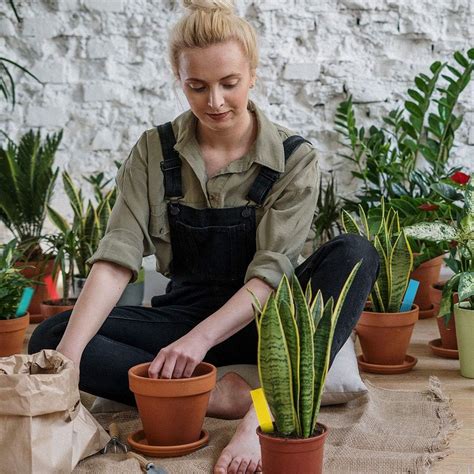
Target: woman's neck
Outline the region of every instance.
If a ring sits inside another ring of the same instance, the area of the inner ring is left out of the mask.
[[[256,136],[257,127],[256,120],[253,113],[247,109],[247,113],[242,121],[236,126],[221,132],[204,127],[198,122],[196,127],[197,141],[202,148],[210,148],[214,150],[229,151],[241,148],[245,145],[246,148],[253,142]]]

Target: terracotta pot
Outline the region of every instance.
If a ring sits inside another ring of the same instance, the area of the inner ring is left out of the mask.
[[[415,304],[412,310],[406,312],[392,313],[384,313],[372,312],[364,310],[356,326],[356,331],[359,338],[363,356],[365,361],[372,364],[389,365],[401,365],[404,361],[415,323],[418,319],[419,308]]]
[[[58,302],[61,300],[48,300],[41,303],[40,307],[42,320],[48,319],[48,318],[65,311],[71,310],[74,308],[74,304],[70,305],[54,304],[49,304],[52,302]],[[75,299],[68,301],[76,301]]]
[[[0,358],[22,353],[23,346],[26,330],[29,324],[30,316],[28,312],[23,316],[4,320],[0,318]]]
[[[191,378],[171,379],[153,379],[148,377],[148,370],[150,363],[140,364],[129,369],[129,387],[134,394],[148,445],[157,446],[173,446],[191,443],[197,441],[200,437],[205,415],[208,405],[210,394],[216,383],[217,370],[213,365],[203,362],[198,365]]]
[[[430,287],[436,283],[439,279],[440,272],[443,261],[443,255],[441,255],[423,263],[411,273],[411,278],[420,282],[414,303],[419,306],[421,311],[428,310],[431,308],[432,304],[430,292]]]
[[[442,348],[457,350],[458,348],[457,344],[455,320],[454,312],[452,313],[447,326],[445,325],[444,318],[436,318],[442,342],[441,341]],[[435,316],[438,316],[442,297],[442,293],[444,282],[437,282],[439,283],[430,286],[431,294],[431,299],[435,309]],[[458,304],[458,295],[456,291],[453,295],[453,302]]]
[[[257,430],[261,449],[262,467],[262,473],[279,474],[297,473],[306,474],[321,474],[323,471],[324,445],[328,432],[328,428],[321,423],[317,423],[320,434],[309,438],[287,438],[274,436],[262,432],[259,427]]]
[[[37,281],[41,281],[48,276],[52,276],[53,267],[54,263],[54,259],[47,259],[49,260],[39,261],[17,262],[16,266],[27,266],[31,268],[25,268],[20,272],[26,277]],[[44,319],[41,313],[41,303],[50,297],[46,285],[42,284],[38,284],[34,285],[34,290],[35,290],[28,309],[31,316],[29,321],[32,323],[36,323],[40,322]]]

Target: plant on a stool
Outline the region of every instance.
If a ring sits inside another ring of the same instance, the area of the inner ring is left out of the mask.
[[[20,303],[23,291],[26,287],[30,286],[33,282],[21,273],[22,267],[16,267],[15,264],[20,255],[17,248],[17,241],[16,238],[3,246],[0,256],[0,357],[8,356],[21,352],[26,329],[29,323],[29,316],[28,312],[18,316],[16,315],[17,309]]]
[[[346,233],[354,233],[365,237],[372,242],[380,257],[380,272],[370,296],[370,304],[362,314],[356,327],[356,331],[360,340],[364,361],[370,364],[387,365],[398,365],[403,364],[414,326],[418,318],[418,308],[415,304],[411,310],[404,312],[400,312],[401,307],[408,285],[413,262],[413,254],[405,232],[400,227],[398,213],[391,208],[386,212],[384,199],[381,200],[381,207],[369,209],[367,215],[361,205],[359,214],[360,226],[348,212],[343,211],[342,220]]]
[[[304,294],[297,277],[293,275],[291,285],[286,276],[283,277],[276,292],[271,293],[263,308],[254,295],[254,305],[259,337],[258,344],[258,368],[261,385],[274,418],[276,431],[270,434],[264,433],[257,428],[261,446],[263,471],[275,474],[293,472],[317,473],[322,471],[323,450],[327,427],[317,422],[323,389],[329,366],[330,355],[334,332],[341,309],[361,262],[359,262],[349,275],[335,304],[332,298],[325,302],[319,290],[313,300],[310,281]]]
[[[429,223],[421,223],[405,228],[406,234],[422,240],[451,242],[454,246],[446,262],[455,273],[444,285],[439,317],[449,318],[454,308],[462,376],[469,372],[474,378],[474,245],[474,183],[472,177],[465,186],[463,212],[456,222],[451,225],[439,222]],[[454,305],[452,296],[454,291],[458,292],[459,303]],[[462,318],[462,323],[457,319]]]

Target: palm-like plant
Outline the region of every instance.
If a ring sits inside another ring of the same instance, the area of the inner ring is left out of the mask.
[[[359,209],[360,226],[356,221],[347,211],[343,210],[342,219],[344,229],[346,233],[354,233],[365,237],[372,242],[380,257],[380,272],[371,294],[372,310],[381,313],[392,313],[399,312],[408,285],[413,264],[413,254],[405,232],[401,228],[398,213],[391,208],[386,212],[383,198],[380,208],[372,208],[366,213],[360,204]]]
[[[0,148],[0,219],[18,240],[26,259],[36,259],[42,255],[39,243],[48,205],[51,199],[53,189],[58,173],[58,168],[53,169],[55,155],[62,137],[62,131],[52,135],[47,135],[44,143],[42,143],[39,131],[35,133],[31,130],[20,139],[19,145],[8,140],[6,148]]]
[[[283,277],[276,292],[272,292],[262,308],[254,296],[254,306],[259,338],[258,347],[258,369],[260,381],[267,401],[274,418],[278,433],[283,436],[293,435],[302,438],[307,438],[314,435],[316,427],[324,385],[329,367],[331,346],[336,325],[341,309],[361,262],[354,267],[347,279],[336,303],[331,298],[325,303],[320,291],[312,298],[311,282],[309,282],[304,294],[296,275],[292,277],[291,284],[286,276]]]

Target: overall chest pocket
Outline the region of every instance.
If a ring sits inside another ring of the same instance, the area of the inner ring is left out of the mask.
[[[255,238],[254,231],[248,223],[243,223],[231,226],[219,226],[195,227],[176,221],[171,232],[173,255],[173,268],[176,273],[184,275],[190,275],[211,281],[218,281],[241,280],[245,275],[246,270],[255,253]]]
[[[166,207],[160,206],[152,206],[151,211],[149,223],[149,232],[151,236],[169,242],[169,237],[170,229],[167,211]]]

